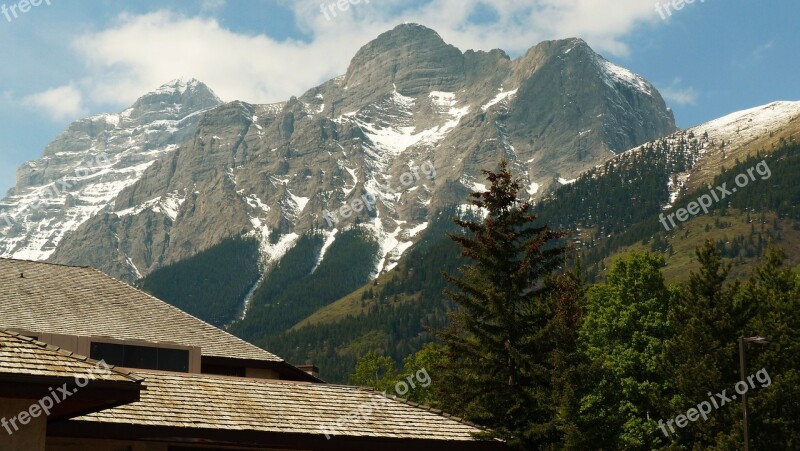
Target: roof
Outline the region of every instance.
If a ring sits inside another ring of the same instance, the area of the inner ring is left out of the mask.
[[[144,380],[127,372],[115,371],[112,366],[103,366],[101,371],[97,371],[99,362],[21,335],[8,331],[0,330],[0,375],[41,376],[59,378],[73,378],[77,375],[91,374],[93,380],[140,383]]]
[[[136,372],[145,379],[148,389],[143,393],[139,402],[77,418],[72,421],[98,423],[113,423],[131,426],[149,426],[238,431],[254,431],[313,435],[325,440],[326,431],[332,438],[349,437],[433,440],[453,442],[477,442],[473,435],[485,431],[475,426],[436,411],[389,397],[370,389],[338,385],[237,378],[208,375],[179,375],[164,373]],[[360,408],[364,413],[364,417],[347,420],[351,414],[358,413]]]
[[[9,331],[0,330],[0,398],[11,398],[32,400],[49,398],[51,402],[48,407],[42,406],[50,421],[57,421],[80,416],[138,401],[142,390],[146,389],[142,379],[128,373],[121,372],[108,365],[87,358]]]
[[[114,279],[95,269],[19,260],[0,259],[0,328],[52,333],[65,335],[105,337],[120,340],[137,340],[201,348],[202,355],[220,357],[279,362],[284,362],[280,358],[182,311],[135,288]]]

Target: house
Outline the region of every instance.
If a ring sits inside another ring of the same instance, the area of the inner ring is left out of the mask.
[[[272,354],[189,315],[149,295],[93,269],[0,258],[0,396],[0,450],[107,451],[288,450],[507,450],[501,441],[475,438],[483,429],[437,411],[383,395],[369,389],[325,383],[317,378],[312,368],[300,369]]]

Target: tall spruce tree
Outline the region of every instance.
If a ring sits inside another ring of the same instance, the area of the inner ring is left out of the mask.
[[[669,320],[674,335],[664,344],[665,368],[674,391],[668,402],[667,410],[678,414],[709,398],[709,392],[716,393],[724,389],[730,390],[739,379],[737,339],[746,321],[746,313],[735,300],[735,295],[739,288],[739,282],[725,283],[731,266],[723,264],[720,252],[710,239],[695,252],[702,268],[690,274],[688,282],[681,287],[680,294],[672,298]],[[731,438],[739,411],[729,406],[713,412],[706,420],[692,423],[682,428],[674,427],[675,431],[670,433],[676,444],[705,449],[726,449]]]
[[[571,346],[560,342],[564,327],[574,327],[575,308],[565,305],[576,302],[576,296],[560,296],[557,292],[565,284],[545,283],[546,278],[564,265],[565,248],[558,241],[564,235],[545,226],[536,227],[531,205],[517,199],[522,185],[513,177],[504,159],[497,172],[483,171],[491,185],[488,191],[471,194],[471,204],[486,215],[482,221],[456,219],[456,223],[466,231],[464,235],[450,235],[470,262],[461,267],[458,275],[446,274],[447,279],[455,287],[444,292],[459,307],[451,315],[451,324],[438,335],[447,348],[448,359],[444,371],[449,382],[443,385],[442,399],[446,409],[492,429],[494,435],[521,449],[545,449],[558,446],[569,427],[563,421],[570,417],[559,410],[564,393],[555,393],[563,384],[558,382],[555,366],[565,361],[559,350],[559,346]]]

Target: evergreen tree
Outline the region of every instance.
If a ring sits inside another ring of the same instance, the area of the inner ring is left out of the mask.
[[[786,263],[786,253],[770,246],[764,254],[763,262],[754,272],[750,279],[742,288],[741,302],[750,314],[750,320],[741,336],[765,336],[770,342],[765,346],[752,345],[747,348],[748,364],[748,375],[752,375],[763,369],[769,377],[768,382],[758,381],[756,387],[749,394],[749,408],[751,449],[800,449],[800,300],[800,278]]]
[[[552,404],[557,408],[554,424],[559,436],[564,437],[560,446],[550,448],[578,450],[588,448],[587,434],[579,429],[581,389],[587,386],[586,376],[588,365],[579,348],[579,335],[585,316],[587,281],[580,259],[577,259],[575,267],[565,273],[544,280],[550,289],[548,299],[554,310],[554,315],[541,335],[549,339],[549,345],[552,349],[549,362],[552,366]]]
[[[534,227],[535,216],[530,213],[531,205],[517,199],[522,184],[513,178],[507,163],[502,160],[498,172],[483,171],[491,185],[488,192],[472,193],[471,204],[487,215],[482,221],[457,219],[456,223],[466,231],[465,235],[451,234],[451,238],[461,247],[461,255],[472,261],[461,268],[458,275],[447,274],[447,278],[454,288],[444,293],[459,307],[451,316],[451,324],[438,334],[447,348],[448,359],[444,371],[448,383],[443,385],[443,402],[447,410],[491,428],[494,435],[504,439],[512,446],[527,449],[543,448],[562,441],[563,427],[557,419],[558,407],[553,401],[554,358],[558,345],[550,333],[555,327],[550,325],[556,315],[557,307],[554,303],[557,285],[542,282],[563,264],[565,249],[557,242],[563,235],[546,227]]]
[[[679,294],[672,298],[669,319],[674,334],[665,345],[664,354],[667,373],[673,385],[674,391],[668,402],[668,417],[683,412],[709,398],[708,392],[715,393],[733,387],[739,378],[737,337],[745,323],[744,311],[733,302],[739,283],[725,284],[731,266],[723,265],[720,252],[711,240],[707,240],[702,248],[695,251],[701,266],[699,272],[692,272]],[[675,426],[669,432],[676,443],[707,449],[730,440],[735,416],[740,411],[730,408],[723,408],[714,411],[706,420],[693,422],[682,428]]]

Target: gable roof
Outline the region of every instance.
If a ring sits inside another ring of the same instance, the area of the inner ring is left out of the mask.
[[[433,410],[385,396],[371,389],[338,385],[251,379],[206,375],[179,375],[163,373],[137,372],[146,382],[148,389],[138,402],[74,419],[70,427],[76,427],[75,422],[84,423],[86,430],[100,430],[98,423],[123,425],[130,427],[188,428],[195,430],[219,431],[238,434],[246,431],[310,437],[317,441],[334,443],[349,439],[370,439],[412,440],[465,445],[483,443],[491,447],[503,444],[497,441],[483,442],[472,435],[486,431],[475,426]],[[196,431],[189,436],[197,437]]]
[[[66,266],[40,262],[6,259],[0,259],[0,324],[0,328],[69,335],[105,337],[120,340],[137,340],[201,348],[202,355],[208,356],[278,362],[284,362],[280,358],[182,311],[135,288],[116,280],[93,268]]]
[[[127,372],[118,371],[109,366],[104,366],[102,371],[98,371],[98,362],[48,344],[8,331],[0,330],[0,375],[40,376],[58,378],[73,378],[77,375],[84,375],[91,374],[93,380],[135,383],[139,384],[144,380]]]

